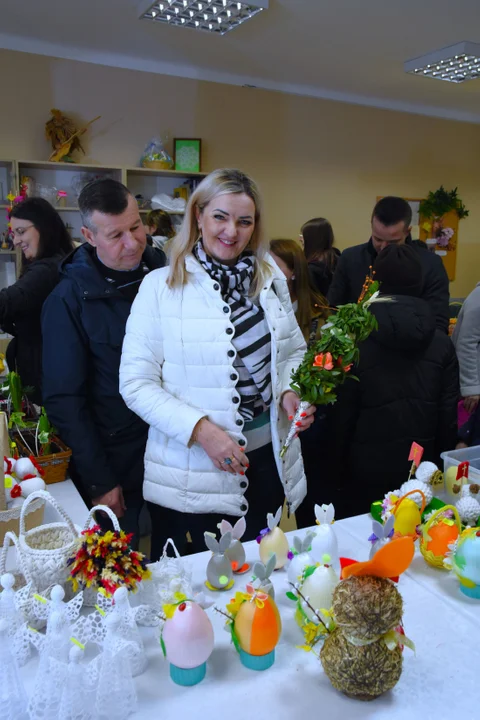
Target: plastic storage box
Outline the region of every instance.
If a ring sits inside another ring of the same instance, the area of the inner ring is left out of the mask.
[[[457,466],[461,463],[467,461],[470,463],[469,470],[469,483],[480,483],[480,446],[473,446],[471,447],[448,451],[441,454],[441,457],[444,462],[444,471],[446,474],[450,466]]]

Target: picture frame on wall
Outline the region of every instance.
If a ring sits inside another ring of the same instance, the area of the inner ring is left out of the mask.
[[[174,158],[175,170],[187,173],[201,172],[201,153],[202,141],[198,138],[174,138]]]

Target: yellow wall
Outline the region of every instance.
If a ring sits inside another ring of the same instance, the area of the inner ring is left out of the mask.
[[[86,141],[87,161],[100,164],[137,165],[144,143],[159,132],[181,137],[202,137],[206,171],[219,166],[237,166],[252,174],[261,186],[265,197],[268,226],[271,236],[296,237],[302,223],[313,216],[326,216],[332,222],[340,249],[367,240],[369,235],[369,218],[376,196],[388,194],[419,197],[443,184],[448,188],[456,187],[471,213],[469,218],[461,222],[456,282],[451,285],[452,296],[465,296],[480,278],[480,205],[477,163],[480,144],[480,126],[252,89],[196,81],[0,50],[0,65],[4,79],[2,110],[0,114],[0,158],[46,159],[51,151],[42,132],[51,107],[56,107],[84,122],[101,113],[102,119],[94,125]]]

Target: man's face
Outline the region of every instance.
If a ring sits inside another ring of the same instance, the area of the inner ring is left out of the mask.
[[[397,245],[405,243],[405,241],[409,233],[411,228],[405,225],[403,221],[391,226],[386,226],[375,217],[373,217],[372,224],[372,239],[373,245],[377,253],[379,253],[389,245],[395,244]]]
[[[82,226],[82,234],[89,243],[96,248],[98,257],[108,268],[121,271],[134,269],[139,265],[146,246],[146,235],[145,228],[141,220],[137,202],[133,196],[129,195],[127,208],[121,215],[110,215],[95,211],[91,216],[91,223],[92,229]]]

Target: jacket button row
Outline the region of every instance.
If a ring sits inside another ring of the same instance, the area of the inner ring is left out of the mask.
[[[242,481],[241,483],[240,481],[240,487],[241,489],[245,489],[247,487],[247,483],[246,481]]]
[[[230,327],[226,329],[226,333],[229,335],[232,335],[233,333],[233,328],[230,328]]]
[[[239,419],[236,420],[236,425],[239,426],[243,426],[243,420]]]
[[[245,446],[246,442],[244,439],[239,439],[238,444],[241,446]]]
[[[230,378],[232,381],[236,381],[238,379],[237,375],[233,373],[233,374],[230,375]]]
[[[235,396],[234,398],[233,396],[233,401],[236,405],[237,404],[240,402],[240,398]]]
[[[235,356],[235,352],[233,350],[229,350],[227,354],[229,358],[230,357],[234,357]]]
[[[223,312],[226,314],[229,313],[229,308],[228,306],[224,306],[223,308]]]
[[[218,291],[220,288],[219,284],[217,283],[216,282],[213,286],[214,290]]]
[[[247,505],[243,504],[240,506],[240,510],[243,512],[247,511]]]

